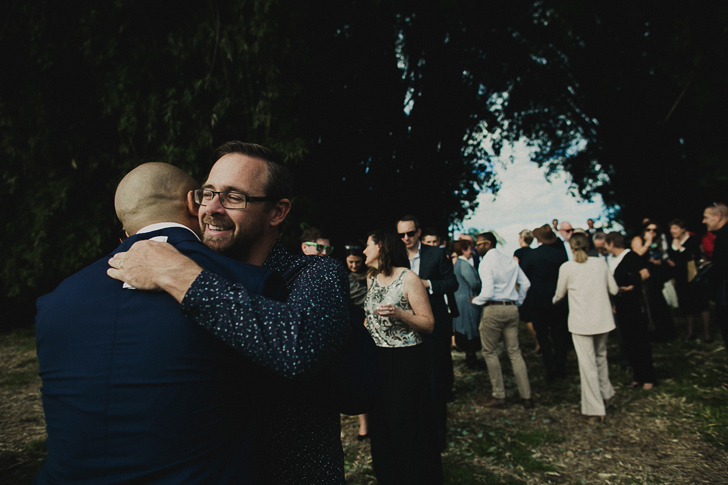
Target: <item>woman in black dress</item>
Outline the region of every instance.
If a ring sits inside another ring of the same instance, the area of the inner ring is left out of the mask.
[[[691,284],[691,280],[695,277],[698,268],[703,257],[699,239],[687,232],[684,220],[676,219],[670,222],[669,228],[672,239],[667,251],[668,257],[667,263],[672,269],[672,274],[675,280],[675,287],[678,297],[679,308],[685,317],[687,325],[687,339],[697,338],[694,332],[695,317],[699,315],[703,324],[703,338],[705,342],[711,342],[711,338],[709,325],[710,321],[708,296],[695,285]]]
[[[674,324],[670,310],[662,292],[666,279],[667,265],[665,261],[666,256],[663,244],[663,236],[657,223],[651,220],[646,220],[641,235],[633,238],[631,245],[632,251],[641,257],[651,276],[643,282],[643,289],[647,303],[649,331],[651,339],[656,342],[672,341],[676,336]]]

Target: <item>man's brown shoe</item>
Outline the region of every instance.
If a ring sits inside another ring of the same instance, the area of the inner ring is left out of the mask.
[[[521,401],[524,408],[525,409],[531,409],[534,407],[534,403],[532,399],[522,399],[522,401]]]
[[[487,399],[483,404],[484,407],[498,409],[504,409],[506,408],[506,404],[505,399],[499,399],[494,397],[490,397],[492,398]]]

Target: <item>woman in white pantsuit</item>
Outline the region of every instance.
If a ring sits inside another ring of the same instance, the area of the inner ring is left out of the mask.
[[[565,262],[560,268],[556,292],[553,299],[555,304],[568,294],[569,313],[568,326],[572,336],[580,370],[582,406],[582,414],[589,416],[590,422],[603,422],[606,414],[606,403],[614,394],[614,390],[609,380],[606,348],[608,334],[615,326],[609,294],[617,295],[618,287],[603,258],[587,257],[588,240],[585,234],[574,233],[569,242],[574,254],[574,261]]]

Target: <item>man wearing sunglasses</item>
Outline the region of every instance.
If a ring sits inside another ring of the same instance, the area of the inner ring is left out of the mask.
[[[459,286],[454,272],[452,262],[444,248],[423,245],[420,240],[421,231],[418,219],[412,215],[407,215],[400,218],[397,223],[397,233],[406,246],[412,269],[422,280],[429,294],[429,299],[435,319],[435,328],[431,335],[422,335],[424,343],[431,352],[434,374],[435,423],[438,444],[442,450],[446,445],[447,411],[447,402],[452,400],[452,389],[454,378],[451,351],[451,342],[453,333],[451,308],[447,304],[454,305],[454,293]],[[447,303],[444,295],[449,295]]]
[[[314,378],[327,370],[329,362],[351,332],[348,308],[348,280],[342,264],[332,258],[316,258],[290,254],[279,241],[281,227],[291,208],[292,177],[279,155],[263,146],[234,141],[224,144],[214,152],[216,161],[202,189],[195,192],[204,243],[215,251],[245,262],[275,270],[281,274],[288,296],[283,303],[249,294],[245,289],[206,271],[168,245],[146,241],[135,244],[127,253],[119,253],[110,262],[109,275],[140,289],[166,291],[181,303],[182,311],[227,344],[261,367],[259,386],[247,389],[250,400],[258,404],[256,415],[241,415],[239,419],[252,420],[257,429],[255,447],[257,483],[344,483],[343,452],[340,437],[340,415],[331,402],[331,385]]]
[[[573,234],[574,230],[571,224],[567,221],[562,221],[559,225],[558,235],[561,240],[569,262],[574,260],[574,256],[569,242]]]
[[[330,240],[324,237],[318,229],[314,227],[310,227],[304,231],[301,237],[301,248],[303,253],[307,255],[329,256],[333,253],[334,247],[330,245]]]

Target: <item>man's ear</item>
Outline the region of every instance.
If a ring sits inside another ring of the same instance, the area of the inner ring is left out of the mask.
[[[187,194],[187,209],[190,215],[197,219],[200,206],[195,202],[194,197],[194,191],[190,190]]]
[[[276,202],[270,221],[270,225],[275,227],[281,225],[284,221],[290,211],[291,207],[291,201],[288,199],[281,199]]]

